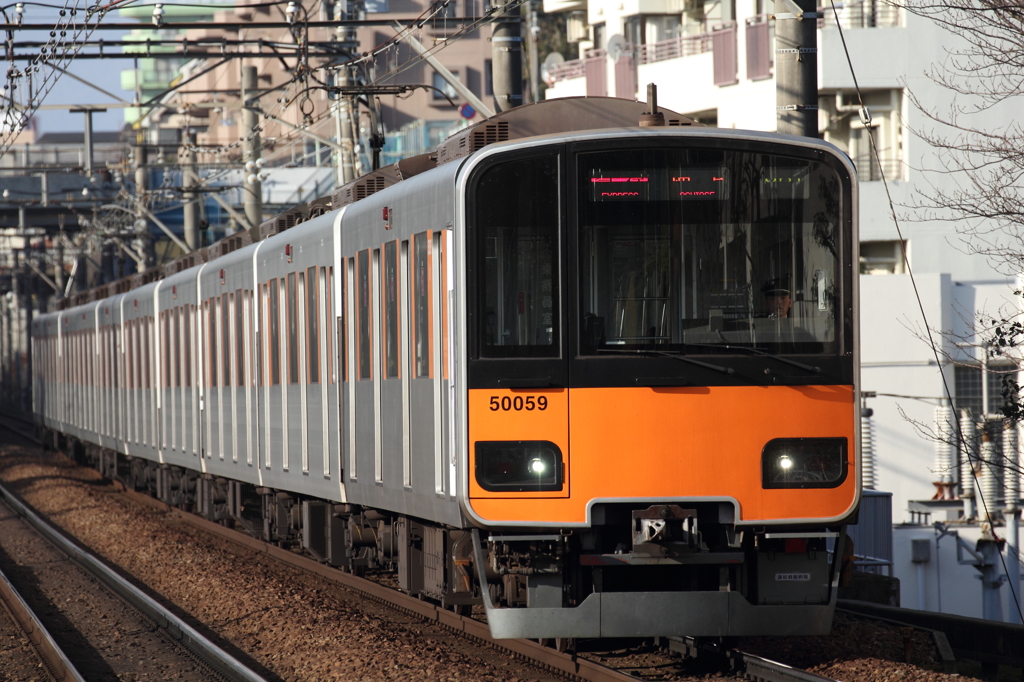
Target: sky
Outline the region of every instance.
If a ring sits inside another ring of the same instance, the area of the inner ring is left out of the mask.
[[[121,90],[121,71],[134,68],[133,60],[127,59],[73,60],[68,72],[130,102],[134,96],[134,92]],[[66,75],[61,75],[42,105],[67,104],[100,104],[116,102],[109,97]],[[43,134],[50,132],[78,132],[84,129],[84,116],[80,113],[71,113],[66,110],[50,110],[40,109],[35,115],[38,133]],[[112,109],[93,115],[93,131],[119,131],[124,121],[123,109]],[[24,23],[56,23],[59,18],[57,8],[49,8],[27,5]],[[45,41],[48,37],[47,32],[29,32],[24,31],[16,33],[16,41]],[[91,39],[117,40],[124,36],[123,32],[95,31]],[[119,13],[111,13],[106,20],[112,22],[125,22],[133,20],[121,17]],[[69,0],[68,5],[82,7],[85,3]]]

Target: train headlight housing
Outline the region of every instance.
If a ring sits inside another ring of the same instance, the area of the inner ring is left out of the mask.
[[[848,475],[847,438],[794,438],[790,439],[775,439],[768,442],[762,450],[762,487],[767,489],[790,488],[835,488],[842,484]]]
[[[563,464],[562,453],[556,444],[546,441],[480,441],[475,444],[475,474],[477,482],[484,490],[491,492],[531,492],[558,491],[563,489]]]

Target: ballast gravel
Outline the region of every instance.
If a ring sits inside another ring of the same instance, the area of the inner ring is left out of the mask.
[[[469,641],[437,625],[394,611],[321,579],[277,563],[241,547],[212,538],[163,513],[129,503],[91,469],[79,467],[59,455],[11,445],[0,445],[0,479],[74,536],[165,600],[214,632],[242,655],[287,682],[331,680],[466,680],[520,682],[561,679],[495,650]],[[944,674],[930,637],[918,631],[912,634],[907,662],[907,642],[899,628],[837,612],[833,635],[819,637],[745,638],[737,644],[740,649],[845,682],[970,682],[970,678]],[[674,659],[647,646],[627,647],[614,652],[580,654],[645,680],[693,680],[726,678],[722,672]]]

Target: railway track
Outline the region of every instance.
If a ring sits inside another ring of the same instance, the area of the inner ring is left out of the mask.
[[[16,624],[21,629],[45,668],[54,679],[70,682],[85,682],[85,678],[80,674],[49,632],[38,615],[25,601],[6,575],[0,570],[0,600]]]
[[[529,662],[533,665],[565,678],[590,682],[623,682],[641,679],[588,659],[574,652],[562,652],[531,640],[492,640],[486,623],[469,616],[460,615],[368,579],[349,574],[288,550],[171,507],[147,495],[127,489],[119,482],[114,482],[121,494],[136,503],[164,513],[181,522],[206,533],[264,555],[279,562],[335,583],[393,609],[442,626],[463,636],[488,645]],[[739,676],[765,682],[829,682],[827,678],[744,652],[729,650],[721,659],[723,668]],[[32,425],[22,420],[0,416],[0,427],[17,432],[21,437],[40,443],[27,429]]]
[[[263,682],[266,678],[241,662],[108,567],[97,557],[68,539],[4,486],[0,485],[0,513],[7,509],[12,511],[3,518],[5,542],[13,541],[32,550],[17,563],[34,562],[26,566],[26,584],[38,582],[36,601],[48,606],[49,617],[28,617],[33,630],[48,621],[62,627],[78,652],[78,668],[113,672],[137,670],[140,665],[135,648],[146,649],[148,656],[157,662],[148,661],[143,665],[175,670],[194,671],[193,679],[217,678],[236,682]],[[66,652],[48,650],[44,659],[50,671],[73,674],[59,679],[74,679],[76,655],[66,646]],[[89,602],[70,615],[70,603],[87,596]],[[58,640],[56,636],[40,633],[40,650],[54,649],[41,642]],[[96,626],[95,614],[101,618],[115,620],[116,624],[103,628]],[[120,639],[122,632],[132,643],[111,646],[110,639]],[[28,528],[19,529],[14,526],[19,521],[30,528],[38,538],[29,537]],[[48,576],[47,566],[60,573]],[[59,640],[69,640],[65,633]]]

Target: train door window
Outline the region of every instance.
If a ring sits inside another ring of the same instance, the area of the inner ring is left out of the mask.
[[[180,372],[181,372],[181,311],[180,307],[176,307],[171,310],[173,323],[173,327],[171,331],[173,339],[172,364],[173,387],[179,387],[182,385]]]
[[[428,233],[424,232],[413,236],[413,337],[415,377],[429,377],[431,373],[431,321],[432,315],[430,290],[431,285],[430,250],[431,245]]]
[[[148,318],[141,319],[141,330],[140,353],[142,356],[142,386],[145,390],[151,388],[151,380],[150,375],[151,371],[150,364],[150,355],[148,351],[150,347],[150,327]]]
[[[221,365],[223,369],[223,380],[221,385],[229,388],[232,384],[231,370],[233,365],[230,361],[231,355],[231,335],[232,331],[230,323],[231,317],[231,306],[234,303],[233,296],[226,293],[221,296],[220,305],[220,347],[222,352],[221,359]]]
[[[309,267],[306,274],[306,318],[307,354],[307,379],[309,383],[320,383],[320,328],[319,299],[321,288],[317,275],[317,267]]]
[[[161,383],[166,388],[172,387],[171,369],[172,363],[171,359],[172,355],[170,347],[171,332],[170,315],[169,311],[161,312],[162,342],[161,352],[163,357],[163,375]]]
[[[372,309],[370,303],[371,294],[370,287],[370,250],[360,251],[357,257],[358,263],[358,348],[359,380],[372,379],[371,344]]]
[[[234,313],[235,363],[236,378],[235,385],[241,387],[246,386],[245,375],[245,306],[244,304],[246,292],[238,288],[234,294]]]
[[[474,222],[474,257],[471,262],[476,271],[477,315],[477,351],[480,357],[559,357],[558,271],[559,267],[559,170],[557,153],[508,161],[484,169],[476,179]]]
[[[207,341],[206,345],[207,349],[206,355],[208,359],[208,385],[211,387],[218,387],[217,340],[217,297],[207,300],[207,322],[208,328]]]
[[[182,309],[182,316],[184,344],[184,360],[182,369],[183,379],[183,383],[186,388],[191,388],[192,384],[192,346],[191,317],[194,312],[194,306],[189,305]]]
[[[299,383],[299,353],[298,330],[298,307],[296,273],[289,273],[287,277],[287,296],[286,307],[288,331],[287,335],[289,372],[289,384]]]
[[[398,269],[397,254],[397,242],[393,241],[385,244],[384,253],[385,262],[383,267],[384,289],[385,342],[384,346],[385,364],[385,377],[390,378],[400,377],[399,366],[399,328],[398,311],[400,302],[397,279]]]
[[[268,311],[269,323],[269,340],[268,347],[270,363],[270,384],[275,386],[281,384],[280,359],[280,329],[279,288],[276,278],[269,283],[269,307]]]
[[[334,302],[332,294],[333,278],[333,267],[328,268],[320,267],[320,293],[324,311],[323,334],[325,338],[325,345],[326,381],[330,384],[334,383],[333,343],[332,322],[334,318]],[[344,337],[342,336],[339,347],[344,353]],[[341,362],[344,366],[344,356]],[[342,325],[338,325],[339,330]]]

